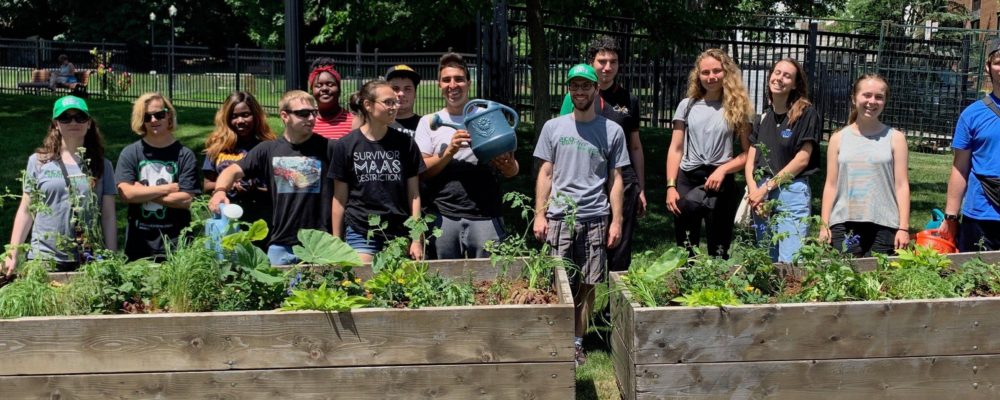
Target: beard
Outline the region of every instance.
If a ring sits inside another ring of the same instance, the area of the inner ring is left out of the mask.
[[[582,111],[586,111],[590,109],[594,102],[594,98],[590,97],[584,104],[578,104],[577,101],[573,100],[574,108],[577,110]]]

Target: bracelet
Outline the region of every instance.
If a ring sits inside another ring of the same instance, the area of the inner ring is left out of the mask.
[[[668,179],[667,182],[667,188],[676,188],[676,179]]]
[[[214,193],[223,192],[229,192],[226,189],[217,187],[213,191],[213,195]]]
[[[898,228],[897,231],[904,231],[909,232],[909,228]]]

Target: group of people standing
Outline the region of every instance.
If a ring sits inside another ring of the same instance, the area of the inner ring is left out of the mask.
[[[403,221],[432,213],[443,234],[427,243],[421,238],[412,239],[408,252],[413,259],[487,257],[485,242],[504,238],[501,182],[521,172],[513,153],[482,161],[471,151],[469,131],[446,126],[431,128],[434,117],[454,125],[463,123],[471,82],[468,67],[460,54],[448,53],[440,58],[437,82],[445,106],[435,114],[420,116],[412,110],[421,76],[406,64],[391,67],[384,78],[367,82],[341,106],[341,78],[330,59],[316,59],[308,79],[310,92],[288,91],[277,104],[284,131],[277,136],[267,124],[264,109],[250,93],[234,92],[217,111],[214,129],[206,141],[201,186],[195,154],[176,140],[177,114],[169,100],[158,93],[143,94],[134,103],[130,127],[141,138],[123,150],[114,169],[105,157],[102,136],[84,100],[69,95],[56,101],[47,137],[28,161],[22,201],[15,218],[11,244],[20,245],[31,232],[31,258],[53,258],[61,270],[72,270],[87,259],[88,246],[117,249],[114,207],[116,194],[129,207],[125,251],[129,258],[159,257],[189,223],[192,198],[203,191],[211,194],[210,209],[232,202],[243,205],[248,220],[265,219],[270,227],[266,254],[274,265],[298,262],[292,251],[299,229],[329,230],[369,261],[391,238],[408,236]],[[770,248],[773,261],[791,262],[808,232],[811,196],[808,178],[820,170],[821,115],[810,101],[806,74],[797,60],[786,58],[775,63],[768,74],[766,95],[770,106],[756,117],[737,66],[723,50],[710,49],[700,54],[689,74],[687,96],[677,105],[666,160],[666,207],[675,217],[675,242],[693,253],[705,235],[709,254],[727,257],[734,230],[734,217],[743,198],[750,207],[758,240]],[[578,267],[573,283],[577,314],[577,356],[581,359],[585,317],[592,305],[595,285],[603,281],[608,270],[625,270],[631,262],[631,244],[636,222],[647,210],[644,151],[639,133],[639,99],[616,82],[620,52],[613,38],[600,37],[589,45],[585,64],[576,65],[568,72],[561,116],[545,121],[532,155],[539,161],[533,234]],[[856,256],[891,252],[909,243],[909,185],[905,134],[879,121],[890,93],[885,79],[868,73],[853,82],[849,124],[829,137],[819,237]],[[954,168],[949,183],[945,234],[956,232],[963,252],[976,242],[991,250],[1000,247],[999,170],[989,160],[1000,144],[1000,114],[995,93],[964,111],[956,128]],[[1000,77],[1000,46],[990,51],[986,67],[994,81]],[[7,273],[12,273],[18,254],[12,249],[5,260]],[[369,226],[371,215],[378,215],[386,228]],[[734,175],[745,173],[746,195]]]

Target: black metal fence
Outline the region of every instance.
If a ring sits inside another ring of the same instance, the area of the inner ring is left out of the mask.
[[[105,99],[130,101],[143,92],[156,91],[168,94],[176,105],[216,107],[234,90],[250,91],[268,108],[274,109],[285,89],[284,74],[284,51],[235,47],[222,49],[204,47],[159,45],[151,46],[130,46],[118,43],[104,43],[9,39],[0,38],[0,92],[49,94],[48,89],[32,90],[18,88],[18,83],[31,81],[33,70],[40,68],[56,69],[59,55],[66,54],[77,69],[93,70],[88,85],[88,95]],[[383,76],[390,66],[405,63],[417,71],[425,80],[417,89],[416,111],[421,114],[435,111],[443,107],[443,101],[436,84],[438,61],[442,52],[406,53],[382,53],[376,49],[365,53],[359,46],[355,52],[336,52],[306,51],[306,64],[320,57],[332,58],[343,78],[341,101],[346,102],[347,96],[367,80]],[[478,59],[475,54],[464,54],[475,83],[485,81],[479,76]],[[473,86],[472,96],[479,92]],[[173,55],[173,75],[170,69]]]
[[[759,18],[759,26],[728,26],[707,31],[694,47],[704,49],[715,47],[725,49],[741,67],[744,82],[758,113],[766,107],[766,78],[773,63],[787,57],[800,61],[810,76],[811,99],[822,113],[826,130],[837,129],[845,124],[849,113],[851,84],[863,73],[876,72],[885,77],[890,87],[890,96],[883,119],[912,137],[945,140],[951,138],[955,121],[963,108],[980,97],[989,84],[983,76],[983,55],[986,41],[997,36],[997,31],[936,28],[882,23],[879,35],[841,33],[825,30],[832,21],[788,18]],[[676,106],[685,95],[688,79],[696,54],[675,53],[670,57],[654,56],[648,52],[652,38],[638,30],[631,20],[610,18],[588,18],[576,26],[549,24],[544,25],[550,58],[552,109],[558,107],[565,90],[562,81],[569,66],[582,62],[586,44],[599,34],[613,36],[622,48],[618,81],[639,96],[642,106],[642,125],[653,127],[668,127]],[[509,7],[509,46],[513,54],[513,95],[510,100],[526,120],[530,120],[534,98],[530,83],[530,52],[532,48],[527,34],[526,9]]]

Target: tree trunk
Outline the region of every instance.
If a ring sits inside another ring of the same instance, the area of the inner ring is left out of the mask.
[[[544,31],[541,0],[527,0],[527,25],[531,56],[531,92],[533,100],[533,123],[536,140],[542,127],[551,116],[551,104],[549,92],[549,67],[548,46]]]

